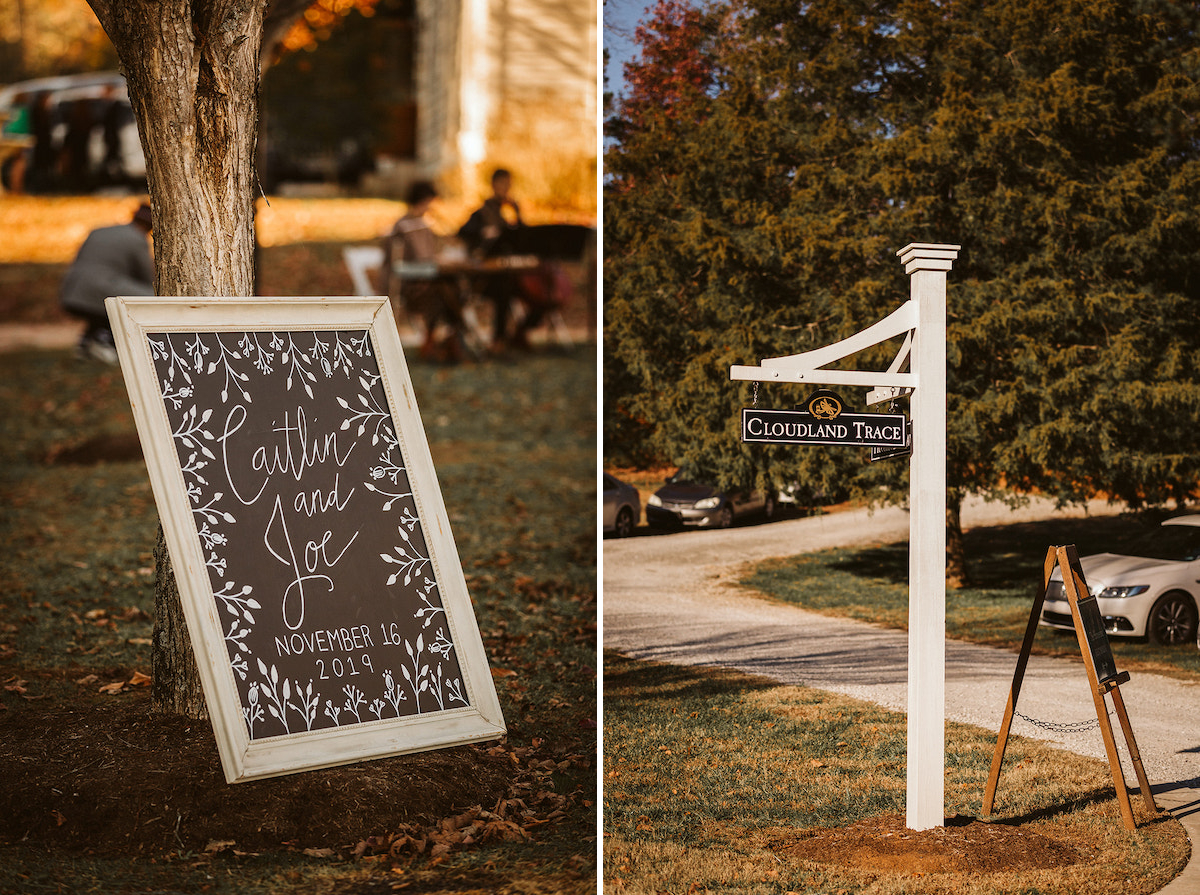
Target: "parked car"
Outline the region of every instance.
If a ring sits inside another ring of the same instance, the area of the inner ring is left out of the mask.
[[[21,186],[26,192],[37,193],[68,191],[84,193],[100,189],[145,190],[146,164],[124,76],[116,72],[95,73],[41,78],[0,87],[0,116],[9,128],[16,120],[32,142],[25,154]],[[5,185],[11,189],[16,155],[7,158],[3,173]]]
[[[1122,553],[1105,553],[1082,557],[1081,566],[1090,591],[1095,596],[1108,633],[1116,636],[1145,637],[1159,645],[1175,645],[1196,640],[1200,589],[1200,515],[1184,515],[1165,520],[1159,528],[1147,533],[1133,543]],[[1050,580],[1040,622],[1044,626],[1072,631],[1073,625],[1060,570],[1056,569]]]
[[[603,529],[605,533],[612,533],[617,537],[626,537],[630,535],[640,520],[641,506],[639,494],[636,488],[607,473],[603,473]]]
[[[773,518],[777,506],[774,494],[747,489],[733,489],[725,491],[698,480],[689,470],[681,469],[648,499],[646,509],[647,522],[651,527],[666,528],[689,526],[712,528],[729,528],[739,517],[759,512],[768,519]]]

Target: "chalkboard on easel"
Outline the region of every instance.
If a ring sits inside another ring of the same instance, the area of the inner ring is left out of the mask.
[[[1042,581],[1031,610],[1000,729],[983,798],[982,813],[986,816],[992,812],[1011,727],[1047,592],[1056,566],[1061,574],[1065,594],[1071,607],[1075,630],[1089,683],[1124,825],[1132,831],[1137,826],[1105,700],[1111,697],[1147,811],[1157,812],[1158,808],[1154,800],[1120,690],[1120,685],[1129,680],[1129,673],[1117,671],[1111,647],[1095,597],[1091,595],[1074,545],[1049,547],[1044,561]]]
[[[234,781],[500,736],[504,726],[390,311],[382,299],[118,299],[110,305],[120,352],[227,778]]]

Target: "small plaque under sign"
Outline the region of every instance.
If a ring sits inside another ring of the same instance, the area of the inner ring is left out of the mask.
[[[898,447],[872,447],[869,456],[869,462],[877,462],[892,459],[911,456],[912,452],[912,436],[911,421],[906,419],[905,423],[907,434],[904,446]]]

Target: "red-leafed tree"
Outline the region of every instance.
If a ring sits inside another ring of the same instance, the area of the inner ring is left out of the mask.
[[[619,140],[622,132],[629,129],[654,129],[682,117],[690,117],[701,114],[704,100],[714,81],[712,58],[706,49],[716,28],[710,18],[684,0],[659,0],[646,20],[636,28],[634,37],[641,50],[641,59],[625,64],[624,75],[628,90],[620,102],[618,114],[609,123],[609,135]]]
[[[605,158],[605,225],[607,246],[612,232],[618,244],[632,244],[638,222],[654,218],[666,222],[677,220],[682,201],[677,189],[689,189],[687,180],[677,176],[687,166],[682,157],[692,150],[687,136],[707,117],[711,94],[717,79],[714,47],[721,30],[721,19],[680,0],[659,0],[633,34],[640,56],[623,67],[626,89],[615,101],[604,128],[610,145]],[[605,423],[606,442],[622,445],[621,458],[629,462],[649,462],[655,455],[651,428],[642,398],[656,389],[646,373],[615,348],[613,337],[604,342]],[[668,226],[654,231],[641,230],[646,237],[635,253],[621,257],[606,251],[604,278],[634,276],[652,295],[659,287],[658,274],[676,268],[681,260]],[[650,335],[669,347],[671,323]],[[605,291],[605,319],[631,319],[626,313],[610,314],[610,295]],[[640,265],[639,259],[653,259],[649,265]]]

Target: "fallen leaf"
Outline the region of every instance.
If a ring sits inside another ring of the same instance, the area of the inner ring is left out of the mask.
[[[302,851],[306,856],[317,858],[326,858],[334,856],[335,852],[329,848],[307,848]]]
[[[100,687],[98,692],[112,694],[120,693],[126,685],[124,681],[117,681]]]
[[[75,681],[76,684],[81,685],[89,685],[98,681],[99,677],[95,674],[89,674]]]
[[[54,818],[57,826],[61,826],[65,823],[67,819],[61,812],[56,809],[52,809],[50,813]]]
[[[234,840],[211,840],[205,847],[204,851],[207,853],[217,853],[226,849],[230,849],[236,844]]]
[[[135,671],[128,683],[131,686],[147,686],[151,684],[152,680],[151,676],[139,671]]]
[[[19,694],[23,694],[27,692],[25,685],[28,681],[21,679],[14,678],[9,679],[4,686],[5,691]]]

